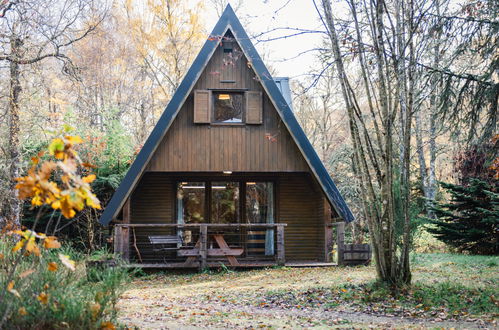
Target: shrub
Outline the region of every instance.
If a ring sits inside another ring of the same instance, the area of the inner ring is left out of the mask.
[[[20,259],[12,280],[8,282],[7,273],[4,266],[0,271],[0,286],[7,289],[5,303],[0,304],[0,315],[3,316],[5,328],[67,328],[94,329],[102,327],[113,328],[116,316],[116,310],[115,305],[119,296],[122,292],[129,277],[125,269],[120,267],[101,269],[97,281],[88,280],[87,272],[96,272],[86,268],[83,261],[83,256],[71,248],[64,246],[58,249],[41,249],[40,256],[32,254]],[[0,247],[1,265],[13,264],[18,254],[12,251],[16,243],[15,237],[5,235],[0,238]],[[75,271],[71,270],[71,263],[63,265],[72,259],[76,260]]]

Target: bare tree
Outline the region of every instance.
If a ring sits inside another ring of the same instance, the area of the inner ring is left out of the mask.
[[[348,116],[354,155],[354,169],[360,184],[365,216],[370,231],[376,263],[378,278],[395,286],[410,283],[411,277],[409,262],[410,234],[410,216],[409,212],[410,200],[410,159],[412,124],[412,118],[414,110],[414,92],[415,56],[414,37],[418,21],[416,14],[424,9],[421,3],[416,9],[412,0],[387,2],[383,0],[359,3],[352,0],[348,1],[351,19],[350,26],[345,27],[345,22],[340,23],[334,18],[330,0],[322,0],[322,12],[317,6],[330,40],[332,56],[339,81]],[[355,84],[345,65],[345,56],[353,52],[360,71],[360,88],[354,88]],[[399,154],[397,155],[395,143],[399,142]],[[357,6],[361,8],[359,13]]]
[[[58,59],[62,64],[63,70],[66,74],[76,74],[75,69],[65,52],[72,45],[88,36],[101,21],[106,11],[104,3],[100,2],[100,9],[97,9],[92,0],[67,0],[63,1],[53,0],[13,0],[3,1],[0,7],[0,62],[7,61],[9,68],[9,74],[10,90],[8,107],[9,111],[9,178],[13,189],[14,179],[20,175],[20,137],[21,131],[20,120],[21,77],[24,66],[29,66],[50,58]],[[11,189],[9,207],[6,218],[16,224],[20,224],[20,202],[17,197],[17,190]]]

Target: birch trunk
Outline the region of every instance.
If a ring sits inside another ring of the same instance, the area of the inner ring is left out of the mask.
[[[10,87],[9,110],[9,145],[10,167],[10,171],[9,171],[11,186],[10,207],[7,219],[17,226],[20,226],[21,202],[18,198],[18,190],[14,188],[16,183],[14,179],[20,176],[20,118],[19,120],[20,113],[19,98],[21,90],[20,79],[20,71],[19,64],[15,61],[10,61]],[[11,49],[14,59],[18,59],[19,57],[20,48],[22,44],[21,40],[14,36],[11,40]]]

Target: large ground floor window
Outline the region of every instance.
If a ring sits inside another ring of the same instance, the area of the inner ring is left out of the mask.
[[[243,223],[254,224],[267,223],[271,224],[274,223],[275,204],[274,195],[274,183],[263,181],[224,181],[220,180],[212,181],[205,181],[197,180],[195,181],[182,181],[177,183],[176,204],[177,223],[220,223],[224,224],[235,223]]]
[[[269,181],[229,180],[216,180],[210,181],[194,180],[192,181],[181,181],[177,183],[176,204],[176,220],[177,224],[200,223],[209,223],[232,224],[242,223],[253,224],[275,224],[275,186],[273,182]],[[274,255],[274,228],[253,228],[247,232],[248,238],[248,253]]]

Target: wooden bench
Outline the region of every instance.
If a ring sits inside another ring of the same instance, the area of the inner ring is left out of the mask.
[[[148,236],[148,238],[153,248],[154,253],[155,252],[168,251],[179,250],[179,246],[183,245],[182,244],[182,238],[176,235],[155,235],[153,236]]]

